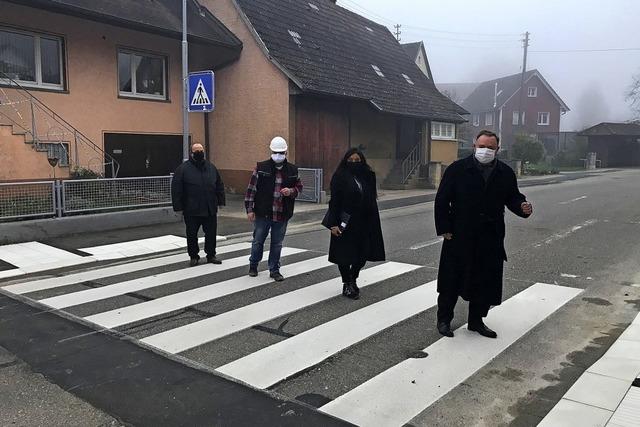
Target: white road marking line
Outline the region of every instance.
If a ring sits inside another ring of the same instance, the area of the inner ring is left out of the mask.
[[[98,260],[106,260],[117,259],[135,256],[174,250],[177,248],[187,247],[186,238],[173,235],[164,235],[155,237],[92,247],[82,248],[78,250],[91,254]],[[217,241],[223,241],[227,238],[223,236],[217,236]],[[198,239],[199,243],[203,243],[204,237]]]
[[[247,255],[224,261],[221,265],[211,264],[200,265],[196,267],[189,267],[161,274],[153,275],[92,289],[84,290],[41,300],[39,302],[55,309],[59,309],[101,300],[163,285],[219,272],[243,266],[248,264]],[[292,255],[298,253],[305,252],[307,250],[291,248],[282,248],[282,256]]]
[[[487,339],[463,327],[457,330],[455,338],[442,338],[424,350],[429,356],[423,359],[408,359],[376,376],[324,406],[320,410],[361,426],[398,426],[406,423],[489,362],[543,320],[582,291],[566,287],[538,283],[509,299],[501,305],[491,310],[489,317],[490,324],[500,325],[497,339]]]
[[[437,239],[430,241],[415,245],[410,247],[409,249],[412,250],[417,250],[435,245],[442,243],[443,239]]]
[[[334,354],[402,321],[436,305],[438,297],[435,280],[333,320],[220,367],[216,370],[259,388],[265,389],[303,370],[319,363]]]
[[[569,200],[564,202],[561,202],[558,204],[563,205],[569,204],[580,200],[586,199],[588,197],[585,195],[578,197],[574,199]]]
[[[170,295],[149,301],[108,311],[85,317],[86,320],[106,328],[113,328],[174,311],[242,291],[274,282],[266,271],[255,278],[244,276],[202,287]],[[280,271],[286,277],[295,276],[327,267],[332,265],[325,255],[282,267]]]
[[[579,278],[580,276],[572,274],[561,273],[561,277],[568,278]]]
[[[549,244],[567,237],[576,232],[584,228],[593,225],[599,221],[596,219],[590,219],[580,224],[576,225],[565,231],[560,233],[557,233],[546,239],[541,242],[534,245],[536,247],[540,247],[544,244],[548,245]]]
[[[107,277],[115,276],[143,270],[188,261],[185,254],[176,255],[140,261],[71,274],[60,277],[54,277],[16,284],[3,287],[2,289],[15,294],[23,294],[66,286]],[[247,249],[252,246],[248,242],[218,247],[217,249],[218,254],[228,253]]]
[[[77,265],[95,261],[94,257],[83,257],[64,250],[37,242],[27,242],[25,243],[13,244],[0,246],[0,258],[10,264],[14,265],[18,269],[7,270],[9,273],[0,274],[0,278],[13,277],[26,274]]]
[[[260,324],[303,308],[332,298],[341,294],[342,278],[336,278],[265,300],[207,319],[193,323],[144,338],[142,342],[171,353],[179,353],[215,340],[258,324]],[[359,281],[360,288],[421,268],[420,266],[393,262],[388,262],[362,271]]]

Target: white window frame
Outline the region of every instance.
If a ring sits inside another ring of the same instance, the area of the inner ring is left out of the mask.
[[[385,76],[384,74],[378,66],[374,64],[371,64],[371,65],[373,69],[376,73],[379,76],[384,78]]]
[[[21,80],[15,79],[20,85],[27,87],[55,90],[61,91],[65,90],[65,75],[64,71],[65,55],[65,46],[64,39],[59,36],[32,32],[3,27],[0,26],[0,31],[25,35],[33,37],[34,44],[35,66],[35,75],[36,81]],[[42,82],[41,39],[45,39],[57,41],[59,45],[59,60],[60,84],[46,83]],[[0,78],[0,84],[11,84],[5,79]]]
[[[531,98],[537,97],[537,87],[528,87],[528,89],[527,96]]]
[[[519,121],[520,121],[519,117],[520,115],[519,111],[513,111],[512,116],[512,125],[515,126],[519,125]]]
[[[493,113],[489,112],[490,113],[485,113],[485,126],[493,126]]]
[[[168,100],[168,57],[163,55],[123,48],[118,48],[117,51],[117,64],[116,64],[118,72],[118,93],[120,97],[129,98],[155,100]],[[163,60],[163,94],[161,95],[145,94],[136,92],[137,83],[135,70],[133,69],[134,61],[130,59],[131,86],[132,92],[125,92],[120,89],[119,60],[120,54],[137,55],[137,56],[157,58]]]
[[[480,115],[478,114],[472,114],[472,116],[473,126],[478,127],[479,127],[480,121]]]
[[[456,140],[456,123],[438,122],[432,122],[431,127],[431,135],[433,139],[444,140]]]
[[[546,126],[550,125],[550,113],[548,112],[538,112],[538,123],[536,123],[540,126]],[[546,121],[542,120],[545,114],[546,115]]]

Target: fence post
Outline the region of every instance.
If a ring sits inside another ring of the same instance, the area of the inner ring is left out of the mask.
[[[55,196],[55,200],[58,202],[56,203],[57,209],[57,217],[60,217],[59,218],[63,216],[64,207],[63,190],[62,191],[63,181],[61,180],[56,180],[55,182],[54,180]]]

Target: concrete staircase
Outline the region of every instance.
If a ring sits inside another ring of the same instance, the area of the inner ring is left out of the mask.
[[[389,190],[404,190],[424,188],[433,188],[428,179],[421,176],[421,168],[416,169],[405,183],[403,183],[402,164],[402,160],[398,160],[393,167],[382,183],[381,188]]]

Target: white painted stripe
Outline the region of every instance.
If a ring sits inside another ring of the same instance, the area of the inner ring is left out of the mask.
[[[171,353],[178,353],[198,346],[253,326],[334,297],[340,295],[342,282],[341,278],[336,278],[314,285],[310,286],[262,301],[207,319],[144,338],[142,342]],[[361,271],[359,282],[361,288],[405,273],[420,268],[420,266],[390,262]]]
[[[582,223],[571,227],[571,228],[564,231],[560,233],[557,233],[542,241],[534,245],[536,247],[540,247],[544,244],[550,244],[556,241],[563,239],[584,228],[592,225],[597,223],[599,221],[596,219],[592,219],[586,221]]]
[[[498,339],[487,339],[463,327],[457,330],[455,338],[442,338],[424,350],[429,356],[423,359],[411,359],[403,361],[324,406],[320,410],[361,426],[394,426],[403,425],[489,362],[549,315],[582,291],[577,289],[537,283],[490,311],[490,324],[500,325]]]
[[[0,246],[0,259],[1,259],[15,266],[24,274],[43,271],[76,265],[95,261],[94,257],[83,257],[64,250],[43,244],[39,242],[27,242],[25,243],[13,244]]]
[[[611,416],[612,412],[607,410],[564,399],[561,400],[538,425],[537,427],[604,427]]]
[[[170,295],[146,302],[112,310],[86,317],[85,319],[106,328],[112,328],[174,311],[235,293],[267,284],[273,282],[268,271],[261,274],[256,278],[245,276]],[[327,267],[331,264],[325,256],[307,260],[283,267],[279,270],[286,277],[295,276],[315,270]]]
[[[8,278],[22,275],[27,274],[19,269],[8,269],[10,270],[6,270],[0,271],[0,279]]]
[[[55,277],[26,282],[18,284],[6,286],[1,288],[14,294],[24,294],[48,289],[52,289],[102,278],[120,275],[186,261],[185,254],[157,258],[91,270],[67,275],[62,277]],[[240,243],[232,245],[222,246],[216,249],[218,254],[228,253],[248,249],[252,245],[248,243]]]
[[[408,249],[413,250],[417,250],[436,245],[442,243],[443,239],[438,239],[434,240],[427,242],[426,242],[412,246]]]
[[[45,299],[38,301],[53,308],[59,309],[96,301],[101,300],[163,285],[219,272],[239,267],[244,265],[248,265],[248,260],[246,256],[225,260],[221,265],[211,264],[207,264],[194,267],[190,267],[160,274],[140,278],[101,287],[81,291]],[[302,249],[288,248],[282,248],[282,255],[286,256],[306,251]]]
[[[186,247],[186,238],[173,235],[165,235],[156,237],[99,246],[84,248],[79,249],[82,251],[91,254],[98,260],[106,260],[117,259],[167,251],[173,250]],[[222,236],[217,236],[217,241],[222,241],[227,238]],[[205,238],[199,238],[199,243],[203,242]]]
[[[563,202],[561,202],[558,204],[564,205],[568,204],[581,200],[585,199],[588,197],[585,195]]]
[[[281,342],[265,348],[221,367],[216,370],[259,388],[265,389],[303,370],[319,363],[332,355],[408,318],[437,305],[436,281],[412,289],[328,322]]]
[[[607,426],[610,427],[636,427],[640,425],[640,387],[631,387],[630,389],[614,413]]]

